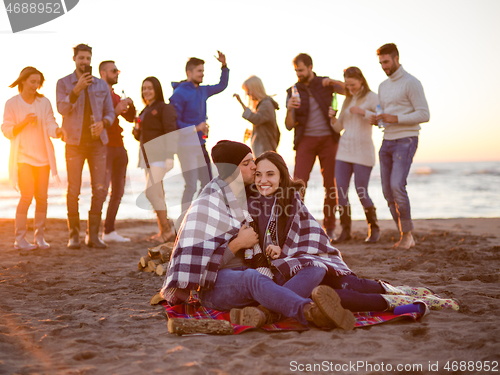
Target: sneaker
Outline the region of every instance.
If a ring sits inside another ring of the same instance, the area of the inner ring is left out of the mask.
[[[106,242],[129,242],[131,241],[130,238],[126,238],[121,236],[115,231],[112,232],[108,234],[103,233],[102,238],[103,241]]]

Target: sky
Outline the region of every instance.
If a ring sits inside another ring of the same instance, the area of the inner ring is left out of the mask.
[[[225,91],[208,100],[208,121],[211,129],[207,144],[209,150],[220,139],[242,140],[245,129],[252,125],[241,117],[242,109],[232,95],[238,92],[243,98],[242,82],[252,74],[262,78],[267,91],[281,106],[277,118],[282,135],[278,151],[293,165],[293,133],[284,128],[286,89],[296,81],[292,60],[300,52],[312,55],[315,73],[341,80],[344,68],[355,65],[362,70],[372,90],[377,92],[379,84],[387,78],[379,65],[375,50],[385,43],[396,43],[400,52],[400,60],[405,70],[419,79],[423,85],[431,113],[430,121],[422,125],[415,163],[454,161],[485,161],[500,160],[500,129],[497,110],[500,84],[500,45],[497,40],[500,33],[500,0],[391,1],[387,0],[314,1],[279,0],[246,2],[236,1],[104,0],[80,0],[77,6],[65,15],[50,22],[20,33],[12,34],[6,13],[0,3],[0,48],[2,52],[0,82],[0,120],[3,116],[4,103],[18,91],[9,87],[25,66],[33,66],[44,73],[46,81],[41,91],[51,101],[58,123],[63,122],[56,109],[55,90],[57,80],[73,72],[72,48],[79,43],[86,43],[93,47],[92,63],[95,76],[100,61],[112,59],[122,72],[115,90],[119,95],[123,91],[142,109],[140,89],[143,78],[154,75],[161,81],[166,99],[172,94],[171,82],[185,79],[184,67],[188,58],[193,56],[206,60],[204,84],[217,84],[220,74],[220,64],[214,57],[219,50],[226,54],[230,74],[229,85]],[[130,160],[129,168],[136,165],[138,144],[131,135],[132,125],[121,120]],[[10,141],[0,136],[0,178],[7,178]],[[63,141],[54,140],[59,169],[65,169]],[[373,138],[377,150],[382,140],[381,131],[374,126]]]

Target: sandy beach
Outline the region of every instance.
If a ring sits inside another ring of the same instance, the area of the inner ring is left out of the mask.
[[[380,243],[368,246],[363,243],[366,227],[364,222],[354,221],[354,240],[338,246],[346,262],[358,276],[386,280],[396,285],[428,286],[441,295],[459,299],[461,306],[460,312],[451,310],[433,311],[418,322],[403,320],[349,331],[312,329],[304,332],[285,332],[269,333],[259,330],[228,336],[176,336],[168,333],[165,309],[160,305],[150,307],[149,300],[161,287],[164,277],[137,271],[137,263],[151,245],[144,239],[155,232],[155,222],[145,220],[126,220],[116,222],[119,234],[131,237],[132,241],[126,244],[111,244],[107,250],[88,249],[85,245],[79,250],[68,250],[66,221],[59,219],[48,219],[46,238],[53,248],[21,253],[13,249],[14,223],[12,219],[0,219],[0,374],[287,374],[307,369],[309,365],[345,367],[337,373],[369,374],[398,373],[452,373],[454,363],[459,373],[500,373],[500,218],[477,219],[415,220],[416,247],[406,252],[390,248],[398,235],[391,221],[381,221],[383,232]],[[480,366],[490,365],[490,371],[478,371]]]

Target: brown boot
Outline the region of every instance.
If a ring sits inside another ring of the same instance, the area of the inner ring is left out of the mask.
[[[280,320],[280,314],[274,313],[261,305],[257,307],[250,306],[240,309],[235,308],[230,311],[230,319],[232,324],[236,324],[245,326],[260,327],[267,324],[270,324],[279,320]]]
[[[175,242],[176,236],[172,229],[172,225],[167,217],[167,210],[156,210],[157,220],[158,225],[159,229],[159,233],[153,236],[148,240],[162,243],[171,242]]]
[[[331,328],[338,327],[345,330],[352,330],[355,326],[356,321],[351,311],[344,309],[341,305],[340,297],[338,295],[333,289],[325,285],[320,285],[313,290],[312,297],[314,303],[307,305],[304,309],[305,318],[319,327]]]

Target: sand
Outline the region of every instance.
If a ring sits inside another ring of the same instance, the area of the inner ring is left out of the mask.
[[[118,233],[132,237],[132,242],[127,244],[113,244],[106,250],[89,249],[85,245],[79,250],[66,249],[67,231],[65,220],[53,219],[48,221],[46,238],[53,248],[43,251],[20,252],[13,250],[13,220],[0,219],[0,374],[287,374],[304,370],[355,374],[410,373],[412,368],[422,373],[451,373],[453,360],[460,370],[460,361],[473,361],[464,373],[476,373],[479,365],[495,366],[493,361],[500,361],[500,218],[481,219],[417,220],[415,232],[417,246],[408,252],[391,249],[397,235],[392,222],[382,221],[383,234],[380,243],[368,246],[362,243],[366,230],[364,222],[354,222],[355,239],[338,246],[347,264],[361,277],[384,279],[396,285],[430,286],[435,292],[460,300],[461,312],[451,310],[433,311],[419,322],[402,321],[378,325],[346,332],[341,330],[268,333],[258,330],[230,336],[195,336],[179,337],[168,333],[166,315],[163,306],[149,306],[149,299],[161,288],[163,277],[137,271],[138,259],[147,252],[146,236],[155,233],[155,224],[151,221],[128,220],[117,222]],[[451,371],[444,369],[448,362]],[[500,371],[500,362],[495,371]]]

